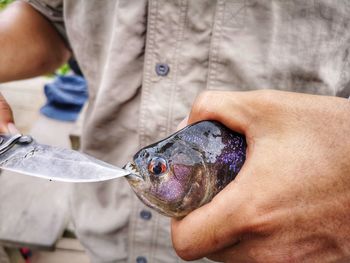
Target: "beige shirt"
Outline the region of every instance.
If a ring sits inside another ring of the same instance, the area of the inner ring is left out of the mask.
[[[350,2],[346,0],[335,1],[331,0],[310,1],[300,0],[271,1],[265,0],[171,0],[118,0],[27,0],[51,20],[69,43],[88,81],[90,101],[83,134],[83,150],[101,159],[120,166],[126,163],[139,148],[156,141],[174,131],[176,126],[188,112],[196,95],[204,89],[236,90],[275,89],[348,97],[350,93],[349,49],[350,45]],[[125,180],[121,179],[106,183],[77,185],[71,199],[72,216],[78,236],[94,262],[180,262],[171,246],[169,220],[144,206],[135,196]]]

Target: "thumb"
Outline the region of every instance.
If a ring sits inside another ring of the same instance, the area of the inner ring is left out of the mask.
[[[2,94],[0,92],[0,133],[8,133],[10,132],[8,128],[9,123],[13,123],[14,122],[12,110],[11,108]]]
[[[176,219],[172,219],[171,224],[172,241],[175,250],[180,257],[186,260],[192,260],[199,259],[230,246],[238,244],[244,234],[246,234],[254,224],[252,220],[254,213],[254,207],[250,205],[252,197],[249,195],[250,191],[246,191],[243,185],[237,186],[237,179],[232,182],[216,195],[212,201],[201,207],[193,211],[184,218],[180,220]]]

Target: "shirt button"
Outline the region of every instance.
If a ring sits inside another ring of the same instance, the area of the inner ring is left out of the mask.
[[[147,263],[147,259],[145,258],[146,257],[140,256],[136,258],[136,262],[139,263]]]
[[[152,216],[151,212],[147,210],[142,210],[140,213],[140,217],[145,220],[150,220]]]
[[[156,72],[158,76],[165,76],[167,75],[169,71],[169,67],[168,64],[162,63],[157,63],[156,66]]]

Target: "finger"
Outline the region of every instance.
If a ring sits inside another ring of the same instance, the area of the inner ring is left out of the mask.
[[[20,132],[17,128],[13,123],[8,123],[8,132],[12,135],[16,134],[20,134]]]
[[[193,211],[181,220],[172,219],[172,239],[174,248],[180,257],[186,260],[192,260],[201,258],[238,242],[242,234],[246,233],[249,228],[253,212],[253,207],[250,206],[250,199],[249,192],[244,185],[239,185],[239,181],[237,177],[236,180],[231,183],[215,196],[211,202]]]
[[[253,94],[245,92],[210,91],[207,91],[200,94],[194,101],[188,122],[189,124],[203,120],[215,120],[221,122],[231,129],[241,133],[248,133],[248,128],[254,116],[254,108],[249,106]]]
[[[182,120],[178,125],[176,130],[178,130],[176,131],[180,130],[186,126],[187,126],[189,116],[188,118],[188,116]]]
[[[11,109],[9,105],[6,100],[0,92],[0,132],[5,133],[9,132],[8,131],[8,124],[14,122],[13,118],[13,114]]]

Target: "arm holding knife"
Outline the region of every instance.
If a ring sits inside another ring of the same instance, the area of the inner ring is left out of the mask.
[[[28,4],[24,2],[19,1],[12,4],[0,14],[0,44],[1,48],[0,65],[0,83],[15,80],[33,77],[52,72],[69,58],[70,53],[64,42],[55,29],[45,18]],[[4,132],[7,131],[7,124],[13,122],[13,119],[10,107],[2,96],[0,96],[0,131]]]

